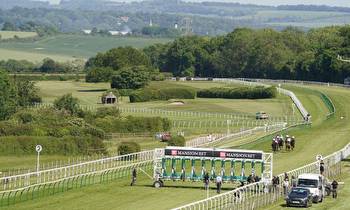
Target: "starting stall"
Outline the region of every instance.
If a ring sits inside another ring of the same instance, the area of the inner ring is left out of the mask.
[[[209,173],[210,179],[215,179],[219,174],[224,182],[247,181],[249,175],[258,176],[263,181],[270,181],[272,178],[272,153],[265,153],[261,151],[249,150],[237,150],[227,149],[205,148],[175,147],[167,147],[160,149],[155,149],[154,158],[154,186],[158,188],[164,185],[164,181],[168,180],[197,181],[203,181],[205,173]]]

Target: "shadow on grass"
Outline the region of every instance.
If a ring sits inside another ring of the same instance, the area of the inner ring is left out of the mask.
[[[161,188],[166,188],[171,189],[169,188],[180,189],[193,189],[204,190],[204,186],[191,186],[187,185],[185,186],[181,185],[177,186],[171,185],[167,185],[167,183],[165,182],[163,187]],[[154,186],[150,184],[138,185],[137,184],[132,187],[147,187],[154,188]],[[222,187],[221,190],[224,191],[230,191],[236,189],[233,187]],[[216,190],[216,187],[209,187],[209,190]]]
[[[106,89],[91,89],[87,90],[78,90],[78,92],[103,92],[108,90]]]

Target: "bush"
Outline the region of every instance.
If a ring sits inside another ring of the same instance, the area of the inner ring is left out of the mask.
[[[11,136],[7,137],[0,137],[0,155],[13,155],[36,154],[35,149],[35,145],[39,144],[43,146],[42,154],[49,154],[72,155],[86,155],[94,153],[101,153],[106,154],[106,148],[101,139],[82,137],[66,137],[62,138],[50,137],[44,136],[46,137],[18,136]]]
[[[131,89],[118,89],[118,91],[121,97],[122,96],[127,96],[131,95],[131,93],[135,90]]]
[[[34,115],[32,113],[24,111],[17,113],[16,116],[20,122],[25,124],[27,123],[31,123],[34,119]]]
[[[185,146],[185,142],[186,142],[184,137],[182,136],[173,136],[168,142],[168,146]]]
[[[131,103],[138,102],[143,102],[155,100],[160,100],[179,99],[193,99],[196,97],[196,93],[193,89],[185,88],[167,88],[159,90],[155,89],[147,88],[139,90],[133,92],[129,97]]]
[[[218,98],[239,99],[257,99],[270,98],[274,98],[276,95],[276,88],[274,87],[267,87],[260,86],[256,87],[250,87],[228,88],[213,88],[209,89],[201,90],[197,92],[197,97],[206,98]]]
[[[120,116],[120,112],[118,108],[116,107],[101,107],[97,109],[95,116],[97,118],[103,118],[108,116],[115,117],[119,118]]]
[[[135,142],[121,142],[121,143],[118,147],[118,151],[120,155],[124,155],[132,153],[140,152],[141,150],[141,148],[139,144]]]
[[[171,125],[170,120],[166,118],[154,117],[137,117],[129,116],[125,118],[118,118],[109,116],[102,118],[97,118],[92,122],[96,127],[100,128],[106,132],[116,132],[125,133],[148,132],[152,132],[167,131],[171,129]]]
[[[109,68],[100,67],[96,68],[93,68],[89,70],[88,71],[85,78],[86,82],[96,83],[99,82],[107,82],[111,81],[112,76],[114,72],[113,69]]]
[[[137,89],[142,88],[148,84],[150,80],[150,78],[149,69],[143,66],[132,66],[134,67],[130,67],[124,68],[115,73],[112,77],[111,86],[111,88],[122,89]]]
[[[59,98],[54,101],[54,107],[59,110],[64,110],[68,111],[71,115],[81,115],[83,112],[79,106],[78,101],[78,99],[73,97],[72,94],[66,94]]]

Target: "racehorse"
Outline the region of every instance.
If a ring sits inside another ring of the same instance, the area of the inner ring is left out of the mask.
[[[271,147],[272,145],[272,151],[275,152],[278,150],[278,141],[274,138],[272,141]]]
[[[292,136],[291,141],[291,149],[294,150],[295,144],[295,138],[296,137]]]
[[[286,150],[289,151],[291,150],[291,138],[289,137],[287,138],[286,139]]]

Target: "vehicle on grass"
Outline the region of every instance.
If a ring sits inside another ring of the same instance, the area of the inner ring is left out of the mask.
[[[308,188],[298,187],[293,187],[289,193],[286,198],[286,203],[287,207],[293,206],[300,207],[307,207],[305,208],[312,206],[312,195],[309,189]]]
[[[171,134],[168,132],[164,132],[162,133],[157,133],[155,136],[155,138],[161,140],[162,142],[166,142],[170,140],[171,140]]]
[[[262,111],[258,112],[256,114],[256,119],[259,120],[260,119],[261,120],[265,120],[269,118],[266,112]]]
[[[312,197],[312,201],[315,203],[322,202],[326,194],[326,182],[324,176],[323,176],[319,174],[302,174],[298,176],[298,180],[297,187],[301,187],[309,189],[311,193]]]

